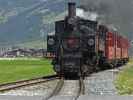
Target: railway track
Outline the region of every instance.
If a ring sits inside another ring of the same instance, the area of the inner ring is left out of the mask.
[[[76,95],[75,100],[77,100],[80,96],[85,94],[85,86],[84,81],[81,77],[79,80],[79,89],[77,93],[77,97]]]
[[[81,77],[79,80],[68,80],[60,79],[57,84],[57,85],[51,94],[45,99],[42,100],[54,100],[54,96],[60,97],[61,96],[73,96],[74,100],[76,100],[80,97],[78,96],[84,95],[85,91],[84,81]],[[55,100],[57,100],[56,98]]]
[[[80,86],[79,92],[79,96],[82,95],[86,94],[85,93],[85,87],[84,80],[81,78],[80,77],[79,84],[79,88]]]
[[[60,78],[56,75],[52,75],[50,76],[40,77],[32,79],[19,81],[10,83],[2,84],[0,84],[0,92],[3,92],[18,88],[26,86],[34,85],[46,82],[54,80]]]
[[[53,97],[58,95],[58,94],[63,86],[64,82],[64,79],[63,78],[59,80],[55,88],[51,94],[47,97],[45,97],[47,98],[42,100],[48,100]]]

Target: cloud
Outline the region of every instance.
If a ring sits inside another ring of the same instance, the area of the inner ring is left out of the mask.
[[[81,8],[78,8],[76,9],[77,13],[76,12],[77,16],[78,16],[82,18],[91,20],[96,21],[98,17],[98,14],[95,12],[85,11],[85,10]]]

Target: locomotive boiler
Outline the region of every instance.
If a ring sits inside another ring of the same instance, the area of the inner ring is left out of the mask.
[[[108,26],[103,25],[99,25],[97,21],[93,21],[84,19],[77,16],[76,15],[76,4],[72,2],[68,4],[68,16],[66,16],[64,20],[62,20],[55,22],[55,35],[48,35],[47,42],[47,51],[56,55],[53,59],[52,63],[54,67],[54,69],[59,75],[70,76],[84,76],[89,74],[94,71],[96,71],[100,69],[104,69],[109,68],[116,66],[121,63],[126,63],[128,60],[128,50],[129,44],[127,39],[119,35],[118,32],[112,30],[107,27]]]

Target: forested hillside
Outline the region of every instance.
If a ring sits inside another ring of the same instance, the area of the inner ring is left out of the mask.
[[[0,45],[1,47],[6,46],[15,46],[36,47],[41,46],[44,44],[42,42],[46,40],[46,34],[50,32],[54,32],[54,21],[58,20],[62,18],[66,15],[67,3],[70,0],[0,0]],[[122,34],[129,37],[131,41],[133,36],[132,34],[133,30],[132,25],[133,27],[133,16],[132,12],[133,6],[133,1],[131,0],[73,0],[71,1],[76,1],[79,7],[83,8],[87,11],[95,12],[99,15],[97,19],[105,23],[113,26]]]
[[[65,14],[64,11],[65,13],[66,2],[63,0],[0,0],[0,46],[6,46],[13,45],[26,44],[32,42],[34,42],[33,46],[35,43],[35,41],[39,41],[39,39],[41,44],[42,40],[40,39],[44,39],[45,41],[47,33],[55,31],[54,30],[54,21],[61,18]],[[38,45],[40,45],[39,43]]]

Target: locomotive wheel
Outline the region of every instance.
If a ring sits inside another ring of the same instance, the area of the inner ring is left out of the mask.
[[[100,68],[98,64],[96,65],[95,66],[95,72],[101,71],[100,70]]]
[[[94,70],[93,66],[85,65],[82,66],[82,71],[83,77],[88,76],[94,71]]]

